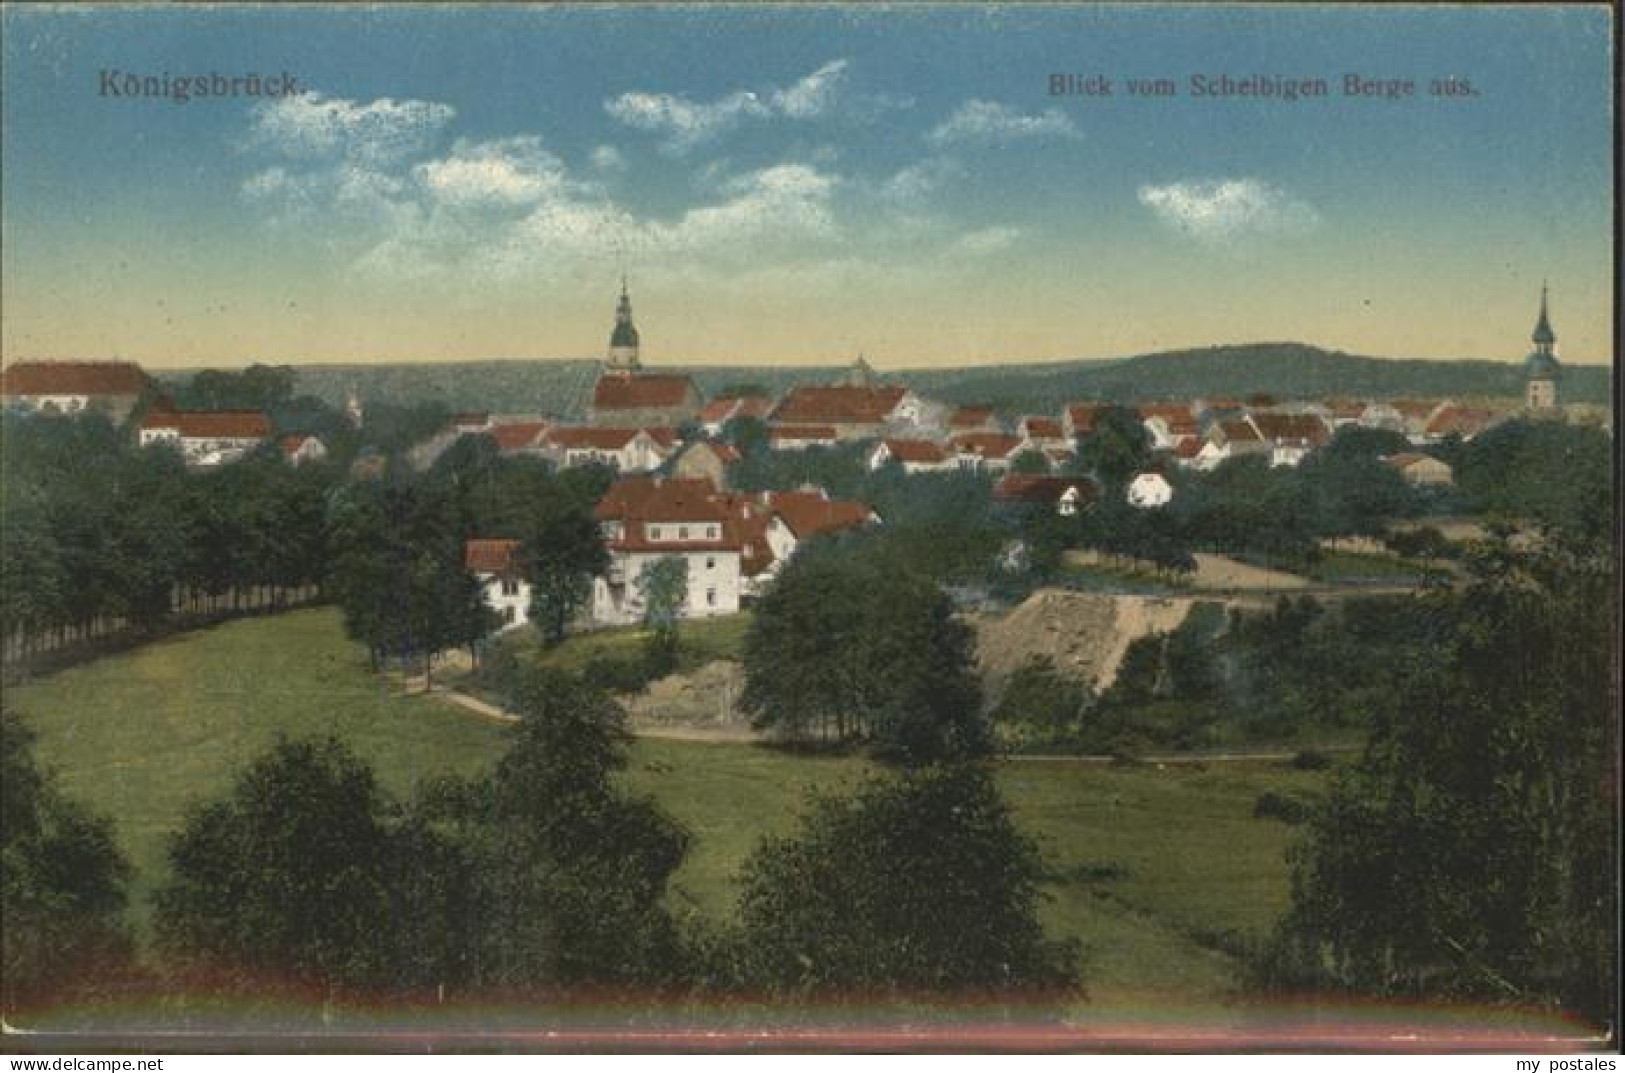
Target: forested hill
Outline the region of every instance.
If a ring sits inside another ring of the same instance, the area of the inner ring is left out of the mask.
[[[952,402],[993,404],[1008,412],[1050,412],[1067,400],[1129,401],[1200,396],[1267,393],[1281,398],[1443,396],[1462,398],[1522,396],[1524,374],[1520,362],[1468,360],[1437,361],[1362,357],[1294,343],[1262,343],[1166,352],[1124,359],[881,372],[927,395]],[[584,412],[598,367],[593,361],[515,361],[298,367],[297,391],[340,403],[353,382],[364,397],[388,398],[399,403],[436,400],[454,409],[483,409],[498,412],[538,412],[573,418]],[[755,384],[778,392],[797,382],[826,382],[840,374],[841,364],[819,367],[678,365],[656,362],[650,368],[691,371],[707,396],[732,385]],[[1606,405],[1611,397],[1611,369],[1600,366],[1567,366],[1563,388],[1566,400]]]

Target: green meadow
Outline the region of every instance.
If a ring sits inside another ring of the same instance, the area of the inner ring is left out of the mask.
[[[506,729],[430,696],[403,696],[398,680],[369,673],[360,650],[344,638],[335,610],[319,608],[216,626],[12,687],[6,701],[38,730],[40,755],[67,793],[112,818],[136,873],[134,917],[144,927],[147,896],[164,876],[166,839],[194,803],[223,793],[238,770],[278,736],[336,735],[370,760],[387,789],[402,796],[427,774],[477,771],[502,753]],[[1274,820],[1253,818],[1253,804],[1266,789],[1303,796],[1315,794],[1326,776],[1264,759],[1119,767],[1075,758],[1021,758],[1001,764],[1002,785],[1019,821],[1043,849],[1050,877],[1046,915],[1053,932],[1078,936],[1085,948],[1085,979],[1095,1002],[1212,1003],[1234,987],[1238,948],[1266,933],[1287,902],[1288,884],[1283,855],[1294,830]],[[862,759],[793,754],[759,746],[644,739],[635,746],[625,777],[631,788],[655,796],[694,836],[672,892],[674,910],[721,920],[730,910],[738,865],[764,834],[790,831],[808,791],[850,786],[864,774]]]

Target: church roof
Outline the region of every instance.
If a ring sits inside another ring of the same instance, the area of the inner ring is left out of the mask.
[[[593,405],[594,410],[629,410],[679,407],[692,404],[698,409],[698,395],[691,378],[683,374],[619,374],[611,372],[600,376],[595,387]]]
[[[1540,345],[1550,346],[1556,342],[1556,338],[1548,317],[1546,290],[1543,286],[1540,311],[1532,337],[1532,341]]]
[[[1540,379],[1554,379],[1560,374],[1560,365],[1556,358],[1548,351],[1538,350],[1528,355],[1525,364],[1526,377]]]
[[[139,365],[121,361],[30,361],[13,364],[0,371],[0,393],[7,395],[139,395],[148,385],[149,381]]]

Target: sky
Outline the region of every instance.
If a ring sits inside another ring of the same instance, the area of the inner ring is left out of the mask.
[[[1543,280],[1565,362],[1607,363],[1613,354],[1611,11],[1606,5],[1457,6],[609,7],[7,7],[0,9],[4,75],[0,145],[0,358],[128,358],[153,366],[603,357],[623,273],[630,286],[646,364],[836,364],[863,354],[879,368],[1112,357],[1209,344],[1292,340],[1374,356],[1515,359],[1527,352]],[[294,87],[286,96],[174,96],[175,78],[219,75]],[[1324,80],[1327,96],[1239,95],[1264,79]],[[1058,73],[1109,82],[1110,95],[1052,94]],[[1346,93],[1349,74],[1370,87],[1411,80],[1413,94]],[[1169,79],[1175,96],[1132,96],[1128,81]],[[1232,96],[1196,95],[1224,75],[1240,85]],[[129,91],[135,87],[169,75],[169,96]],[[1435,96],[1432,82],[1448,78],[1471,93]]]

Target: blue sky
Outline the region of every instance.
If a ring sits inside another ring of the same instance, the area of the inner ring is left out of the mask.
[[[1568,361],[1610,360],[1611,212],[1610,9],[1582,5],[1529,7],[495,8],[5,9],[4,20],[4,357],[128,356],[153,364],[598,356],[621,272],[627,270],[651,361],[840,362],[861,351],[889,366],[1122,355],[1177,346],[1283,338],[1391,356],[1516,358],[1526,347],[1541,278],[1550,278],[1561,351]],[[97,92],[103,70],[140,75],[292,73],[307,93],[287,99],[112,99]],[[1326,79],[1331,97],[1294,102],[1190,97],[1190,75]],[[1341,80],[1349,73],[1418,83],[1411,99],[1346,98]],[[1055,72],[1111,78],[1110,98],[1050,96]],[[1174,78],[1176,99],[1131,99],[1124,90],[1129,77]],[[1474,97],[1430,97],[1430,80],[1455,76],[1473,83]]]

